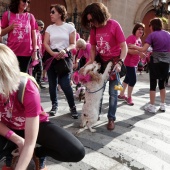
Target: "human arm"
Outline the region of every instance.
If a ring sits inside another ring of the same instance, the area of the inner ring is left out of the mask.
[[[9,140],[16,144],[18,146],[19,150],[20,153],[24,145],[24,139],[15,133],[14,133],[7,139]],[[4,136],[4,138],[11,129],[9,129],[6,125],[1,122],[0,123],[0,135]]]
[[[84,65],[87,65],[93,63],[94,59],[95,61],[96,53],[96,45],[91,45],[90,56],[88,62]]]
[[[128,48],[128,53],[132,55],[139,55],[141,59],[142,58],[145,58],[146,56],[147,55],[143,52],[141,52],[137,50]]]
[[[16,170],[26,169],[33,155],[33,153],[35,146],[37,138],[39,127],[39,116],[35,116],[37,117],[26,118],[25,125],[25,140],[24,145],[20,154],[18,162],[15,169]]]
[[[113,71],[115,70],[116,72],[120,72],[121,71],[121,67],[120,67],[122,64],[122,62],[125,58],[127,54],[128,50],[126,42],[122,42],[121,44],[120,42],[121,52],[120,57],[120,61],[118,61],[118,63],[114,66]]]
[[[33,49],[32,60],[37,60],[38,59],[37,54],[37,39],[36,30],[32,30],[31,32],[32,40]]]
[[[128,44],[128,48],[138,50],[140,52],[144,52],[145,53],[149,47],[151,45],[147,43],[146,42],[143,46],[143,47],[136,46],[135,44]]]
[[[45,49],[50,55],[54,57],[55,55],[56,57],[54,58],[59,59],[58,55],[57,57],[58,53],[59,52],[53,52],[50,47],[50,34],[47,32],[45,32],[43,44]]]
[[[73,31],[73,32],[69,34],[69,46],[59,52],[58,57],[61,58],[65,58],[65,56],[64,55],[69,51],[75,48],[76,46],[76,31]]]

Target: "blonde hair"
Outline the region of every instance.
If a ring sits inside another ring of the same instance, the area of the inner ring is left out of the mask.
[[[86,41],[84,39],[80,38],[79,38],[76,43],[76,47],[79,48],[83,48],[81,47],[85,48],[86,46]]]
[[[3,44],[0,44],[0,94],[4,96],[4,97],[8,97],[9,95],[10,94],[16,91],[18,88],[20,80],[20,75],[19,64],[16,56],[10,48]]]

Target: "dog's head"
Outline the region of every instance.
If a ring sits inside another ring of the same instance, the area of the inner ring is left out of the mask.
[[[98,63],[94,61],[93,63],[88,65],[85,67],[80,69],[79,74],[79,78],[80,82],[85,84],[86,83],[90,81],[97,81],[97,83],[100,79],[100,74],[98,72],[100,69],[101,65]]]

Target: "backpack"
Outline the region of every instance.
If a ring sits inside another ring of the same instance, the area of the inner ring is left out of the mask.
[[[10,11],[8,9],[8,23],[10,20]],[[28,17],[30,21],[30,13],[28,13]]]
[[[37,87],[39,90],[39,86],[34,77],[33,77],[26,73],[20,72],[20,82],[18,90],[18,98],[19,102],[23,104],[23,100],[25,89],[28,79],[32,80],[32,81]]]

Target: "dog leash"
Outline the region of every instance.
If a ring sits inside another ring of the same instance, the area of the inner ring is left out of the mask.
[[[86,86],[86,91],[89,93],[95,93],[101,90],[105,87],[106,84],[109,79],[106,81],[105,81],[103,86],[97,90],[95,91],[90,91]]]
[[[118,85],[114,87],[116,91],[117,90],[123,90],[123,86],[120,80],[120,77],[118,72],[114,71],[116,75],[116,78],[118,82],[120,85]],[[113,71],[109,76],[109,78],[105,81],[103,86],[97,90],[95,91],[90,91],[86,86],[86,91],[89,93],[95,93],[103,89],[105,86],[107,82],[110,78],[113,73]]]

